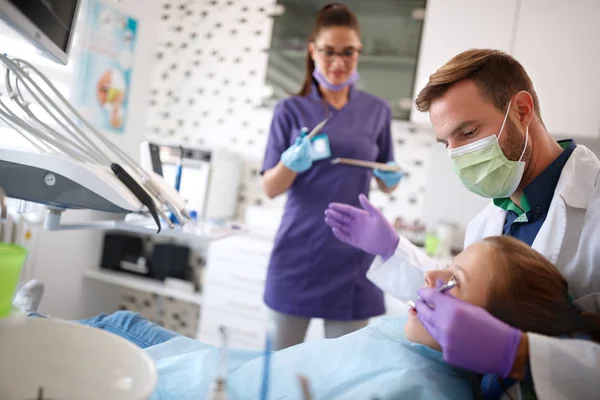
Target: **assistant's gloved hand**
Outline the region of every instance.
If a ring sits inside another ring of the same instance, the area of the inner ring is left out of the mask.
[[[400,181],[404,175],[402,171],[395,172],[387,171],[383,171],[379,169],[374,169],[373,174],[382,181],[388,188],[396,186]],[[395,166],[397,165],[395,161],[390,161],[386,164]]]
[[[420,288],[418,294],[422,300],[416,300],[417,316],[426,329],[442,348],[444,360],[449,364],[474,371],[483,374],[495,374],[505,378],[510,374],[514,363],[521,337],[521,331],[508,325],[494,317],[482,308],[469,304],[450,295],[442,293],[433,288]],[[430,308],[427,304],[435,308]]]
[[[311,168],[312,164],[311,149],[311,141],[304,135],[299,136],[301,137],[296,138],[295,143],[286,150],[281,156],[281,160],[286,167],[295,172],[299,173],[304,172]]]
[[[340,240],[352,246],[360,249],[372,255],[378,255],[382,257],[386,260],[393,255],[398,245],[399,237],[397,233],[393,227],[381,213],[369,202],[365,195],[361,194],[358,198],[363,209],[361,209],[344,204],[336,203],[331,203],[325,213],[326,217],[325,221],[332,229],[334,235]]]

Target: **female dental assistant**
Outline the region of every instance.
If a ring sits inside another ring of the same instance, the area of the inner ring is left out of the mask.
[[[368,193],[372,176],[376,176],[380,189],[387,193],[394,190],[401,178],[401,173],[379,171],[329,163],[332,158],[342,157],[387,163],[394,161],[390,128],[392,112],[384,100],[353,88],[359,76],[356,70],[361,47],[357,17],[345,6],[331,3],[320,10],[309,39],[305,82],[299,94],[284,100],[276,106],[263,165],[265,193],[272,198],[287,192],[285,211],[277,234],[268,269],[264,299],[271,312],[271,320],[274,327],[274,349],[282,349],[302,342],[311,318],[325,318],[325,335],[329,338],[338,337],[366,326],[369,318],[384,313],[383,293],[364,276],[374,257],[337,240],[323,221],[323,214],[330,202],[342,202],[356,204],[359,193]],[[310,130],[329,117],[320,134],[311,140],[301,134],[302,127]]]

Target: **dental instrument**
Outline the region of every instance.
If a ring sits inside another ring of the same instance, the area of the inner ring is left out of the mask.
[[[440,292],[443,293],[445,293],[453,288],[458,284],[456,280],[457,279],[450,279],[447,283],[436,289]]]
[[[436,289],[441,293],[445,293],[450,290],[456,286],[457,286],[457,281],[454,279],[450,279],[447,283]],[[410,300],[406,302],[409,307],[413,309],[416,307],[416,303],[414,301]]]
[[[260,400],[267,400],[268,396],[269,387],[270,379],[270,366],[272,347],[272,341],[274,334],[275,329],[272,323],[269,323],[266,334],[265,342],[264,361],[263,368],[263,372],[260,395]]]
[[[219,330],[221,337],[221,346],[219,352],[219,368],[217,377],[212,384],[208,394],[208,400],[228,400],[227,390],[226,386],[227,382],[227,369],[228,363],[227,359],[228,355],[228,335],[225,327],[220,325]]]
[[[179,156],[178,161],[176,166],[175,189],[178,192],[180,192],[181,181],[182,171],[182,167],[184,154],[184,150],[182,146],[179,146]],[[170,221],[175,224],[179,222],[173,213],[171,213],[170,216]]]
[[[310,140],[318,134],[322,129],[329,119],[329,116],[327,116],[324,120],[319,123],[311,132],[306,135],[309,141]]]
[[[26,61],[0,55],[0,62],[4,65],[7,96],[0,95],[0,119],[22,136],[36,148],[39,154],[9,149],[0,149],[0,171],[7,171],[0,180],[9,197],[41,203],[49,207],[49,212],[45,228],[50,230],[98,227],[105,230],[107,223],[82,225],[60,225],[60,214],[66,209],[90,209],[122,214],[150,212],[160,232],[160,223],[156,215],[160,215],[169,228],[174,228],[164,209],[170,210],[184,225],[189,219],[185,207],[185,202],[174,188],[170,188],[159,176],[143,169],[121,150],[86,121],[43,74]],[[113,227],[127,230],[126,222]],[[20,184],[25,180],[32,183],[28,185]]]
[[[179,146],[180,153],[178,161],[177,168],[175,183],[175,188],[179,193],[181,184],[182,166],[183,160],[184,150],[182,146]]]
[[[383,163],[373,162],[361,160],[352,159],[348,158],[336,158],[331,160],[331,164],[341,164],[372,169],[378,169],[382,171],[391,172],[400,172],[402,169],[398,166],[391,165]]]

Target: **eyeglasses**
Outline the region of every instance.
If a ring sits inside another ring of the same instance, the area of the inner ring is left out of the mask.
[[[358,57],[361,51],[360,49],[354,48],[347,48],[340,52],[337,52],[330,48],[319,48],[317,50],[325,62],[329,63],[334,61],[335,57],[338,56],[346,63],[354,62]]]

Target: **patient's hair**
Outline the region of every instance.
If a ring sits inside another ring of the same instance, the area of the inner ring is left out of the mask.
[[[486,308],[494,316],[512,326],[525,331],[551,336],[582,334],[590,335],[594,341],[600,342],[600,315],[582,312],[572,305],[568,293],[568,284],[554,265],[538,252],[519,240],[504,235],[485,238],[482,242],[496,252],[496,268],[491,269],[494,290],[490,294]]]

